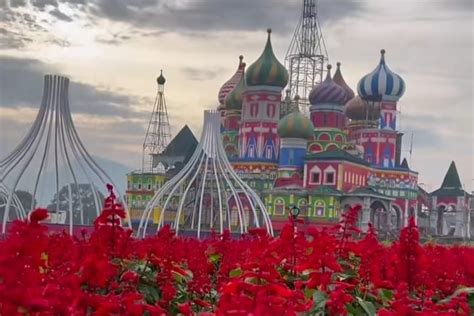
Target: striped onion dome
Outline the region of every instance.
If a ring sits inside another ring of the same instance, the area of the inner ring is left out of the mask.
[[[246,82],[248,86],[274,86],[284,88],[288,82],[288,72],[275,56],[271,44],[271,29],[267,29],[268,35],[266,45],[262,54],[253,64],[249,66],[246,76]]]
[[[239,64],[237,70],[233,76],[226,82],[224,84],[220,89],[218,95],[218,100],[220,104],[224,104],[226,96],[227,96],[230,91],[232,91],[239,82],[243,74],[245,65],[242,61],[244,56],[240,55],[239,58]]]
[[[282,138],[293,138],[308,139],[313,136],[314,127],[310,119],[298,111],[296,111],[289,114],[282,118],[279,122],[277,131],[279,136]]]
[[[328,64],[327,69],[327,75],[325,80],[320,84],[314,87],[311,91],[309,95],[309,100],[312,105],[323,104],[333,104],[344,105],[346,98],[346,93],[343,87],[334,82],[331,77],[331,73],[330,71],[332,66]]]
[[[405,91],[405,83],[399,75],[391,71],[386,64],[384,55],[386,50],[382,49],[381,52],[380,64],[370,73],[364,76],[358,83],[358,94],[364,99],[371,101],[380,101],[384,100],[389,101],[398,101],[403,95]]]
[[[244,92],[246,88],[245,79],[245,63],[242,63],[242,77],[241,75],[240,80],[238,83],[231,92],[228,93],[225,99],[224,104],[225,109],[230,110],[239,110],[242,108],[243,96],[243,92]]]
[[[359,96],[356,96],[350,100],[346,103],[345,110],[345,115],[352,120],[377,120],[380,115],[380,107],[379,103],[368,102],[364,100]]]
[[[346,93],[346,97],[345,102],[346,103],[350,100],[355,96],[354,91],[348,86],[343,77],[340,69],[341,63],[339,62],[337,62],[337,68],[335,73],[333,77],[333,81],[344,89]]]

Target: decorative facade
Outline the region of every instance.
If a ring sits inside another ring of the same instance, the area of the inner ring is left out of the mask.
[[[400,162],[402,134],[397,130],[397,103],[405,91],[405,84],[402,78],[388,68],[385,59],[385,51],[381,50],[381,58],[375,70],[362,77],[357,86],[357,96],[344,80],[339,62],[333,78],[329,64],[325,80],[313,87],[307,98],[311,104],[309,118],[298,111],[298,97],[292,101],[288,92],[282,101],[282,91],[288,80],[288,73],[273,54],[269,31],[266,45],[262,54],[246,71],[229,95],[238,95],[235,108],[241,108],[240,118],[233,112],[225,112],[222,136],[226,137],[226,129],[238,127],[238,157],[228,151],[230,160],[237,173],[263,197],[271,217],[274,229],[278,230],[287,219],[290,207],[297,206],[305,222],[325,226],[339,222],[341,214],[348,206],[362,205],[359,223],[365,229],[370,221],[379,230],[388,234],[394,233],[407,224],[410,216],[416,216],[418,187],[417,182],[418,174],[409,168],[406,161]],[[226,100],[225,106],[234,105]]]

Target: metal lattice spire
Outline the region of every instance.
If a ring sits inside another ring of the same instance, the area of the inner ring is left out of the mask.
[[[228,160],[222,144],[220,129],[220,115],[218,111],[210,110],[204,112],[204,124],[201,139],[193,155],[181,171],[158,190],[148,204],[141,218],[138,231],[139,235],[145,237],[147,233],[147,227],[153,212],[159,212],[157,230],[168,224],[178,233],[192,234],[200,238],[204,233],[214,230],[221,233],[227,229],[232,232],[243,233],[247,232],[249,227],[264,227],[269,234],[273,234],[271,221],[264,204],[256,193],[236,174]]]
[[[152,155],[161,153],[168,145],[170,138],[170,128],[164,92],[164,85],[166,81],[161,70],[160,76],[157,79],[158,88],[156,97],[155,99],[153,111],[151,115],[143,145],[142,162],[142,172],[150,172],[154,173],[159,171],[160,165],[154,168]]]
[[[289,73],[289,84],[288,88],[293,99],[296,95],[300,97],[300,106],[305,107],[309,105],[308,97],[311,90],[314,86],[322,82],[325,69],[324,65],[328,60],[328,56],[318,20],[318,13],[317,0],[303,0],[303,8],[301,16],[290,44],[285,59],[285,63]],[[304,113],[308,109],[304,108]]]

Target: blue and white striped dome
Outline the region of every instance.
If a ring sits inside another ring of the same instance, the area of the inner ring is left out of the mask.
[[[380,62],[376,69],[362,78],[357,85],[358,92],[362,99],[370,101],[380,101],[384,100],[389,101],[398,101],[403,95],[405,91],[405,83],[399,75],[391,71],[386,64],[384,56],[386,50],[382,49]]]

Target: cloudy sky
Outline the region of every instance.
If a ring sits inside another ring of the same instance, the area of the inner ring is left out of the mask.
[[[124,164],[130,169],[139,168],[141,160],[141,146],[156,90],[155,78],[162,68],[167,79],[166,96],[171,126],[173,135],[186,123],[199,136],[203,109],[216,107],[218,89],[235,71],[239,55],[243,54],[248,65],[260,55],[266,39],[265,29],[271,26],[274,51],[279,59],[283,60],[300,13],[302,0],[9,0],[0,0],[0,157],[4,157],[24,137],[36,114],[41,100],[43,75],[47,73],[64,74],[71,78],[70,102],[76,126],[91,154]],[[381,47],[387,50],[386,58],[390,67],[404,78],[408,89],[398,105],[401,109],[400,128],[405,134],[404,153],[409,159],[410,134],[414,134],[411,168],[420,171],[420,181],[430,191],[439,186],[451,160],[455,160],[465,186],[469,190],[473,189],[473,85],[473,0],[320,0],[319,13],[330,62],[342,61],[345,80],[354,88],[359,79],[377,65]]]

